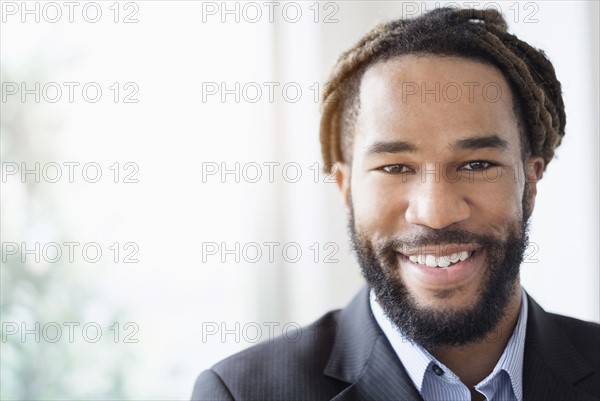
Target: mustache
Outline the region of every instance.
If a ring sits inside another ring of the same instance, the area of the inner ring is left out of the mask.
[[[414,253],[420,251],[436,251],[441,249],[450,253],[456,252],[460,246],[464,246],[489,247],[497,244],[501,240],[489,233],[475,233],[462,229],[424,229],[421,232],[398,236],[391,238],[385,240],[376,246],[378,252],[385,254],[389,254],[395,252],[401,252]]]

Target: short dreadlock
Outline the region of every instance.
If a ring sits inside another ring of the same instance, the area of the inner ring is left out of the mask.
[[[326,85],[323,97],[320,138],[325,170],[331,172],[335,162],[352,162],[353,130],[359,108],[358,94],[363,73],[374,63],[409,54],[425,54],[464,57],[496,66],[506,77],[514,95],[514,107],[519,123],[524,161],[531,154],[543,157],[546,167],[553,157],[555,148],[560,145],[564,132],[566,120],[560,82],[556,78],[554,69],[544,52],[533,47],[507,32],[507,24],[500,13],[493,9],[480,10],[472,9],[440,8],[413,19],[400,19],[378,25],[353,47],[342,54],[334,67]]]

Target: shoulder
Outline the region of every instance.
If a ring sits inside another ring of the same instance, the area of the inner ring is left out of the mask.
[[[339,311],[333,311],[326,314],[315,322],[308,326],[288,329],[283,335],[258,344],[225,359],[215,365],[212,369],[222,377],[235,379],[254,376],[269,377],[281,375],[284,369],[287,374],[290,370],[307,372],[313,370],[324,368],[334,340],[336,330]],[[317,373],[322,374],[322,369]],[[288,363],[293,360],[293,364]]]
[[[313,324],[304,327],[287,330],[283,335],[258,344],[227,358],[200,374],[194,387],[193,400],[215,399],[228,400],[259,399],[263,400],[278,399],[321,399],[325,393],[337,394],[342,384],[336,380],[323,375],[334,341],[337,330],[340,310],[328,312]],[[319,393],[311,394],[317,388]]]
[[[561,330],[563,334],[567,337],[569,341],[585,359],[593,365],[596,369],[600,371],[600,324],[582,320],[558,314],[548,313],[549,316]]]
[[[544,312],[537,304],[533,304],[533,318],[527,328],[523,377],[526,391],[529,387],[530,393],[526,399],[597,399],[600,395],[600,325],[566,316]]]
[[[600,324],[545,311],[534,299],[529,296],[529,315],[527,327],[527,342],[538,348],[545,354],[551,353],[561,357],[557,359],[575,356],[571,354],[577,354],[590,364],[596,371],[600,371]]]

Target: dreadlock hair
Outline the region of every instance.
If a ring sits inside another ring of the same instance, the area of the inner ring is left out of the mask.
[[[480,10],[472,9],[440,8],[413,19],[400,19],[378,25],[353,47],[342,54],[333,68],[323,94],[320,139],[325,172],[333,172],[334,163],[341,162],[351,163],[355,123],[359,109],[359,94],[360,82],[365,71],[375,63],[408,54],[455,56],[466,58],[492,65],[498,68],[508,80],[514,99],[513,108],[519,124],[523,162],[531,155],[542,156],[545,162],[544,170],[553,157],[555,148],[560,145],[564,132],[566,120],[560,82],[557,80],[553,66],[543,51],[533,47],[507,32],[507,24],[500,13],[493,9]]]

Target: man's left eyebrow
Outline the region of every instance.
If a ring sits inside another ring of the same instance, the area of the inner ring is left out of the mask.
[[[492,149],[504,150],[508,150],[509,146],[508,142],[504,139],[495,134],[491,134],[493,135],[480,136],[461,139],[454,142],[451,146],[452,148],[462,150],[474,150],[487,148]]]

